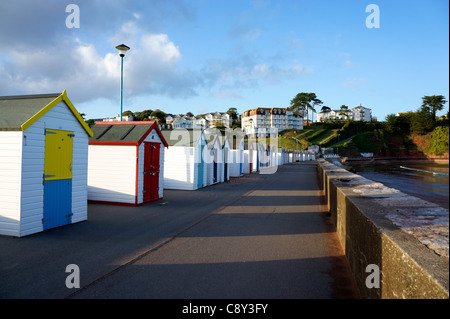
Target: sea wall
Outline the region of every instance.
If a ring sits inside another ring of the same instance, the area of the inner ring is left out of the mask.
[[[388,299],[449,298],[449,252],[448,248],[449,228],[449,211],[437,205],[403,193],[350,172],[323,159],[318,159],[318,173],[331,216],[336,226],[336,230],[363,298]]]

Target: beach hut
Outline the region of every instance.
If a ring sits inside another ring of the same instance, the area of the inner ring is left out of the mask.
[[[260,171],[260,161],[261,157],[260,150],[260,142],[256,141],[253,141],[249,144],[251,144],[251,153],[252,165],[252,172],[256,172]]]
[[[224,182],[229,180],[230,178],[230,173],[231,151],[231,144],[230,142],[231,136],[227,134],[224,136],[219,135],[219,140],[223,141],[222,142],[222,166],[221,164],[222,171],[220,175],[220,182]]]
[[[238,177],[244,175],[244,166],[246,172],[249,173],[249,170],[246,163],[248,163],[248,154],[245,156],[244,151],[245,151],[244,138],[237,136],[232,136],[232,145],[230,153],[231,159],[229,164],[230,168],[230,177]],[[247,162],[244,158],[247,157]]]
[[[205,136],[207,143],[207,152],[205,152],[205,159],[207,172],[207,176],[206,185],[212,185],[220,182],[224,178],[221,176],[223,173],[223,167],[222,144],[218,133],[214,130],[205,130]]]
[[[98,122],[91,128],[94,134],[89,140],[88,183],[88,198],[90,202],[97,203],[136,206],[162,199],[164,182],[163,178],[165,149],[168,145],[157,125],[157,121],[130,121],[128,122]]]
[[[87,216],[87,176],[88,140],[92,133],[64,91],[64,93],[0,97],[0,234],[19,237],[86,220]]]
[[[250,173],[250,174],[256,171],[257,161],[256,141],[255,141],[251,139],[246,139],[248,140],[244,140],[244,173]]]
[[[277,161],[278,165],[282,165],[286,164],[285,158],[285,154],[286,150],[285,148],[279,148],[277,154]]]
[[[164,173],[164,188],[168,189],[195,190],[207,186],[207,167],[205,157],[209,155],[207,151],[207,145],[205,135],[202,130],[163,130],[162,133],[169,146],[165,154],[164,163],[165,168]]]

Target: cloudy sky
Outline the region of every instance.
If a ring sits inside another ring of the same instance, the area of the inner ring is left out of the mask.
[[[314,92],[328,107],[338,108],[343,104],[354,107],[360,104],[372,109],[373,115],[382,121],[387,114],[415,110],[421,106],[421,96],[439,94],[449,98],[449,5],[447,0],[322,0],[314,1],[292,0],[62,0],[0,0],[0,42],[2,46],[0,60],[0,95],[52,93],[66,89],[69,97],[79,111],[86,114],[86,118],[110,117],[120,113],[120,59],[114,46],[123,43],[131,47],[124,59],[124,110],[160,109],[167,113],[201,113],[226,110],[235,106],[239,113],[254,107],[286,107],[298,92]],[[366,19],[375,12],[366,12],[366,7],[373,3],[379,7],[379,28],[367,28]],[[65,12],[70,3],[79,7],[79,28],[67,28],[66,20],[73,22],[73,11]]]

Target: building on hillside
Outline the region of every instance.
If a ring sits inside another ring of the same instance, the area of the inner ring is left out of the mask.
[[[110,118],[105,118],[101,120],[104,122],[116,122],[121,120],[120,118],[120,114],[119,113],[116,117]],[[122,122],[123,121],[134,121],[134,117],[131,115],[127,116],[122,116]]]
[[[340,109],[336,110],[332,110],[325,112],[321,112],[317,113],[317,122],[332,121],[336,121],[350,119],[350,120],[368,122],[372,121],[372,114],[371,109],[364,107],[360,103],[360,105],[354,108],[347,110],[342,110]]]
[[[289,108],[257,108],[245,111],[241,115],[241,124],[242,130],[246,132],[246,134],[256,137],[264,137],[260,135],[265,133],[267,137],[270,134],[277,134],[277,132],[288,129],[303,129],[303,116]]]
[[[230,128],[232,125],[232,118],[228,113],[224,112],[216,112],[212,113],[208,113],[205,115],[205,119],[209,121],[211,129],[217,126],[218,125],[222,125],[227,128]]]
[[[206,129],[210,127],[210,123],[206,118],[197,116],[190,116],[181,114],[179,115],[169,115],[165,118],[166,122],[167,125],[171,125],[172,130],[173,129],[192,129],[197,130]]]

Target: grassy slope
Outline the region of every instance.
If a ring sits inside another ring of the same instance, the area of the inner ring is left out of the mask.
[[[309,145],[319,145],[323,147],[331,147],[338,150],[340,155],[349,157],[360,156],[360,152],[371,152],[378,156],[419,156],[427,153],[427,150],[431,148],[427,145],[422,145],[437,139],[437,135],[432,137],[430,132],[427,136],[417,137],[408,133],[387,133],[384,128],[382,123],[341,122],[339,123],[315,123],[301,130],[286,130],[279,132],[279,136],[278,146],[284,148],[292,150],[298,149],[299,150],[307,149]],[[444,142],[440,142],[438,146],[433,146],[432,150],[446,148],[448,153],[448,137]],[[448,128],[441,135],[448,136]],[[301,142],[296,142],[295,138]]]

